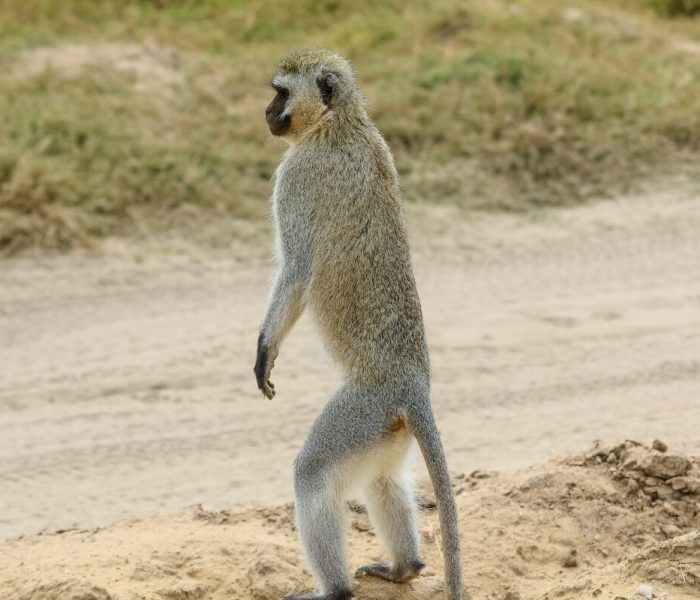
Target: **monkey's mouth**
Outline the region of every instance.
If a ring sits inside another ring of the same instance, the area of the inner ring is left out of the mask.
[[[271,112],[266,112],[266,121],[272,134],[276,136],[282,136],[288,133],[291,126],[292,119],[290,115],[280,116],[282,115],[275,115]]]

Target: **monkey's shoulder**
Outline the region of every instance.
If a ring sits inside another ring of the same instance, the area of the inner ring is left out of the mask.
[[[398,180],[392,157],[383,139],[377,134],[370,134],[333,143],[308,144],[287,154],[277,172],[277,176],[284,189],[293,189],[297,191],[312,190],[336,190],[344,186],[356,189],[363,185],[374,185],[378,177],[393,182]]]

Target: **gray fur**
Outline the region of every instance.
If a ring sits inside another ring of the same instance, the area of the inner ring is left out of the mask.
[[[436,493],[442,531],[447,600],[461,600],[466,597],[462,582],[457,513],[442,445],[433,417],[429,396],[430,367],[420,305],[412,270],[397,173],[388,146],[368,116],[350,64],[337,54],[319,48],[294,51],[280,63],[272,82],[279,93],[266,112],[271,131],[287,140],[290,146],[276,172],[272,204],[276,222],[279,270],[261,329],[255,370],[260,389],[270,399],[276,394],[269,377],[282,341],[308,304],[329,350],[344,370],[345,382],[319,414],[295,463],[296,518],[301,541],[319,588],[316,593],[291,595],[289,599],[343,600],[351,596],[344,544],[344,506],[348,495],[358,492],[364,496],[371,519],[393,562],[362,566],[355,575],[372,575],[395,581],[408,581],[424,567],[419,555],[414,499],[407,465],[414,439],[419,441]]]

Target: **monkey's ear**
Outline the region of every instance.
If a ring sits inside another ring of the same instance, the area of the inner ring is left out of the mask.
[[[328,72],[321,75],[317,78],[317,84],[320,94],[322,100],[325,105],[330,107],[337,97],[340,80],[338,76],[332,72]]]

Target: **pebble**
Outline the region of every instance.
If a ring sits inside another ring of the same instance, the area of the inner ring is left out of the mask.
[[[367,518],[357,517],[351,520],[351,527],[360,532],[370,532],[371,528],[370,524]]]
[[[572,549],[569,554],[564,560],[563,565],[566,568],[574,568],[578,566],[577,551],[574,549]]]
[[[665,453],[668,449],[668,448],[667,444],[662,441],[658,439],[654,439],[652,443],[652,448],[662,453]]]
[[[686,475],[691,468],[691,462],[686,457],[669,455],[657,454],[659,455],[650,455],[641,460],[639,465],[647,476],[665,479]]]
[[[672,486],[673,490],[680,491],[682,490],[692,494],[700,494],[700,478],[688,476],[681,476],[670,479],[667,483]]]
[[[682,530],[676,526],[672,524],[666,524],[660,526],[661,532],[668,538],[672,538],[678,536],[682,534]]]
[[[653,590],[652,586],[644,584],[645,585],[640,585],[636,590],[635,594],[639,594],[646,598],[651,599],[653,598]]]

